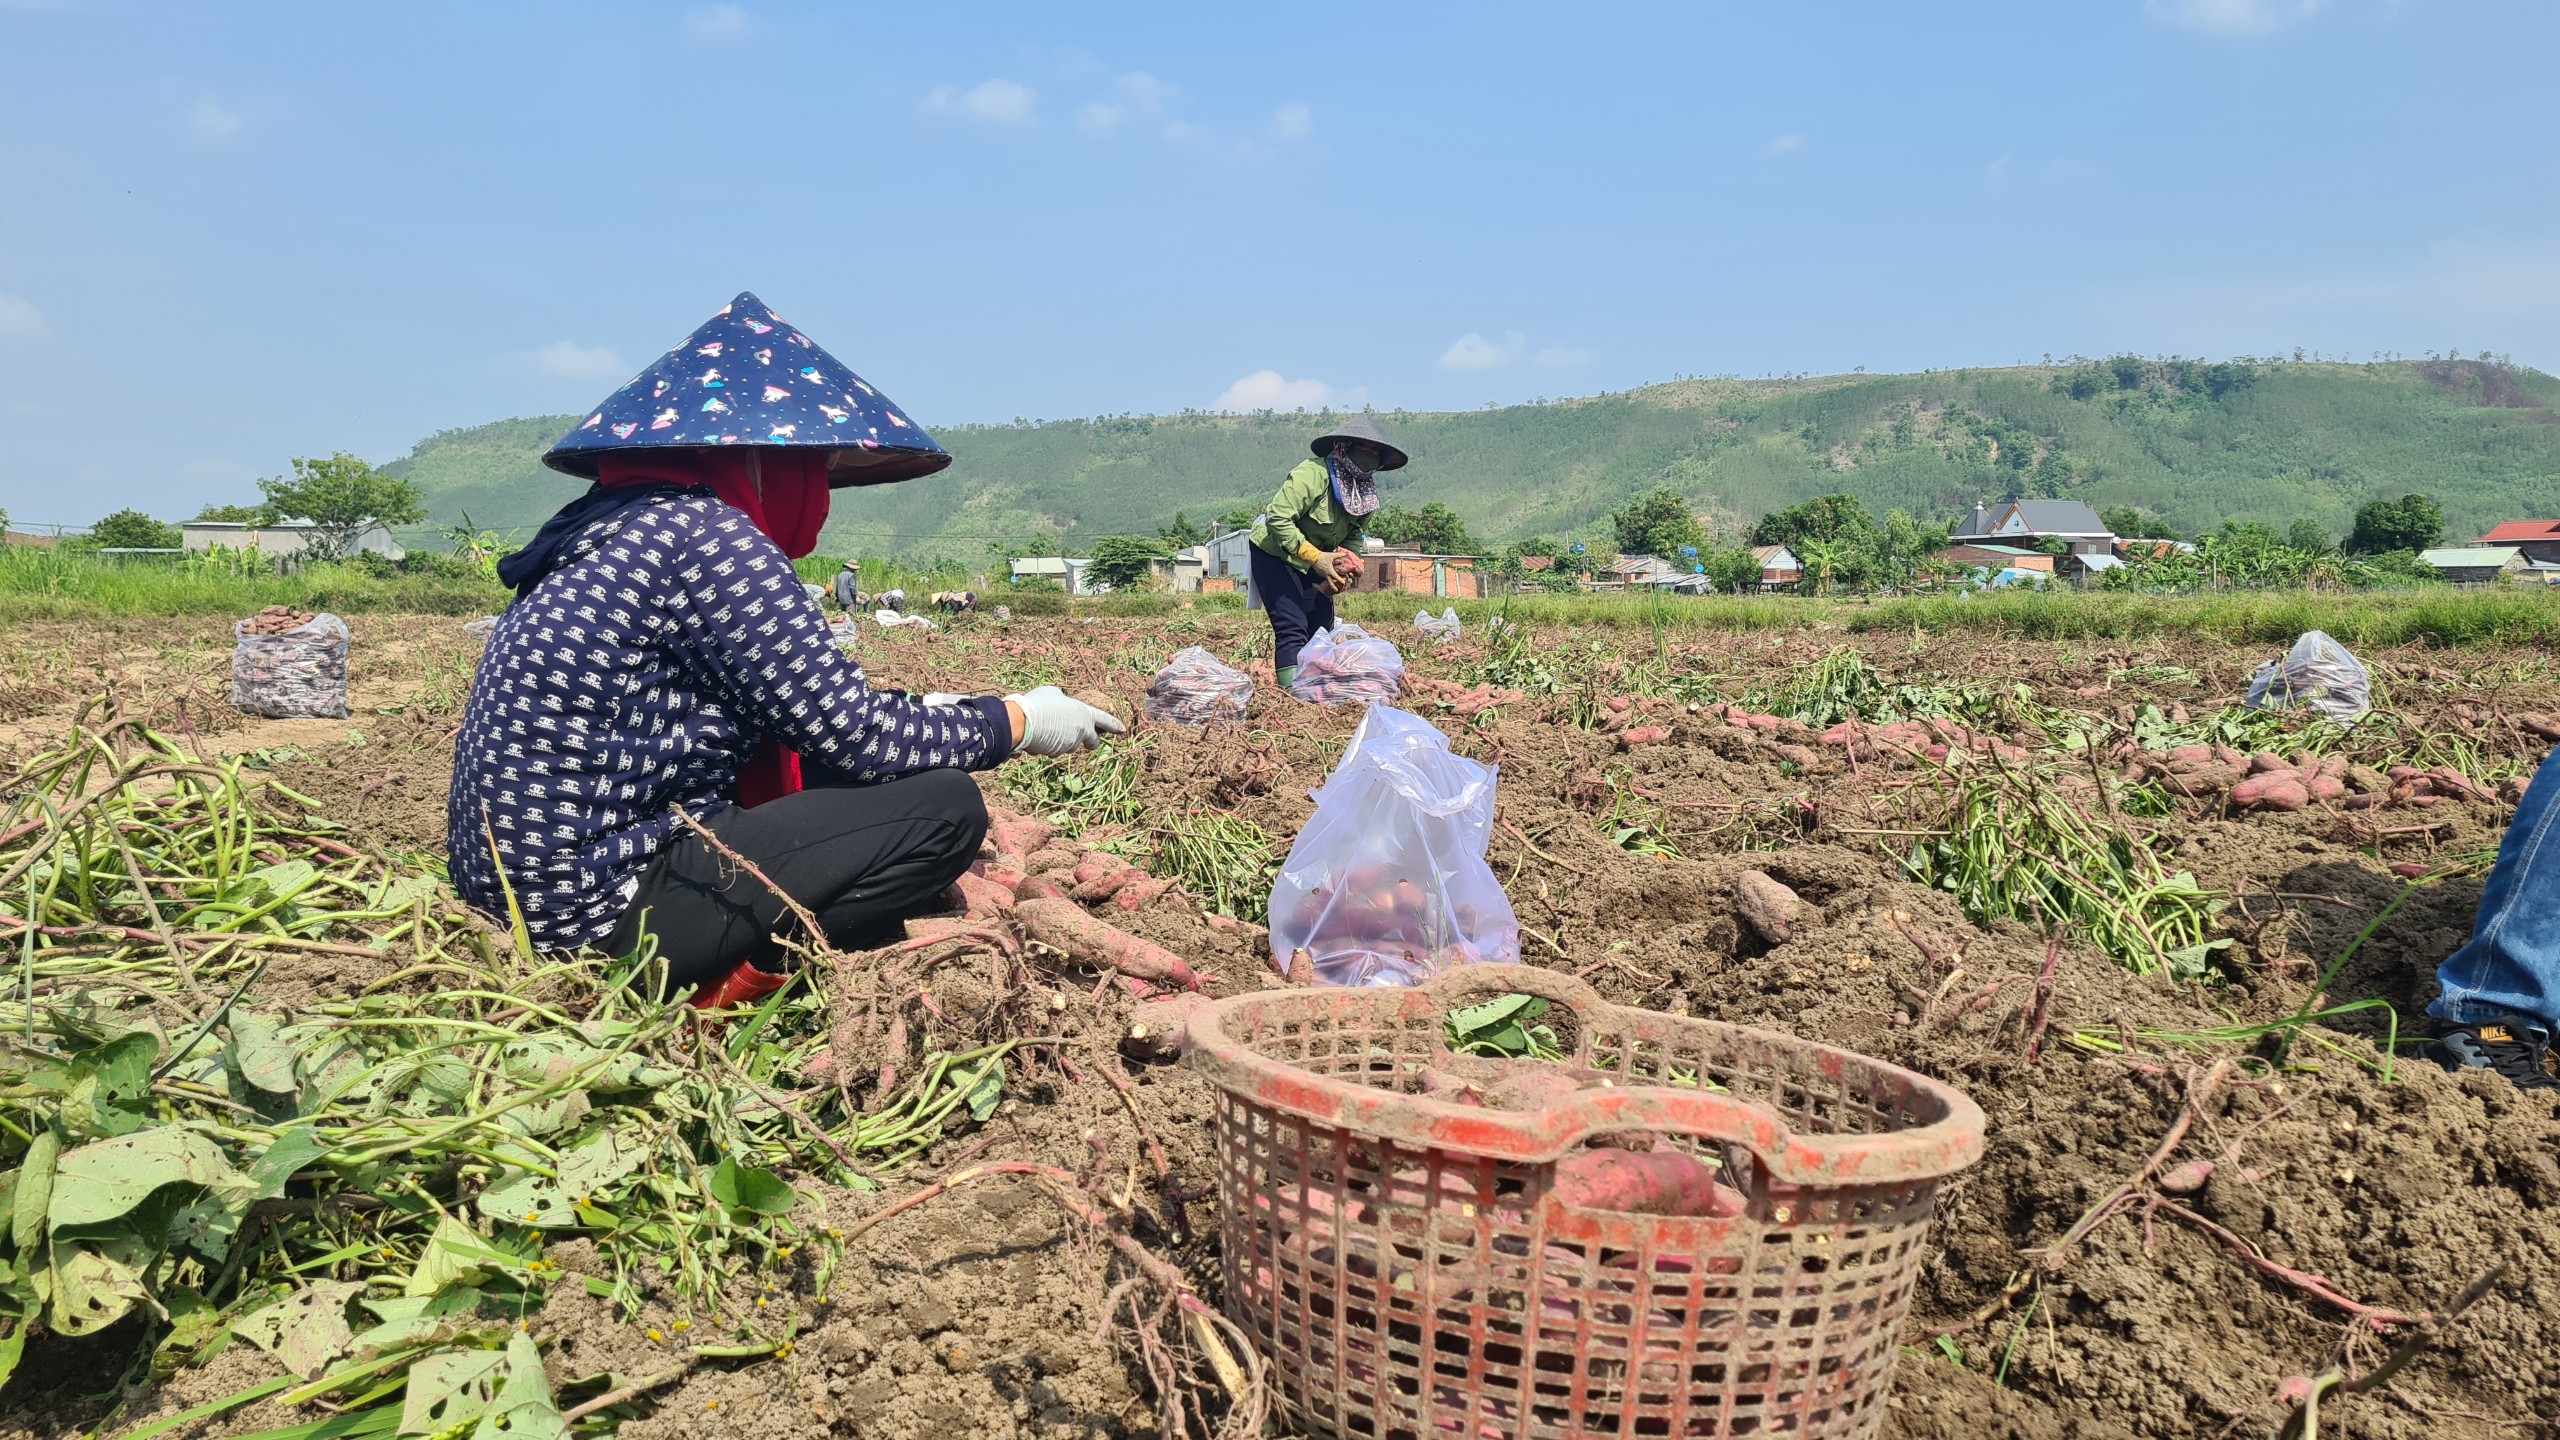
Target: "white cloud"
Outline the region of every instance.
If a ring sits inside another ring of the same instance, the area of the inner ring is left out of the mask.
[[[1337,393],[1331,386],[1314,379],[1287,380],[1277,370],[1264,369],[1239,378],[1212,403],[1212,410],[1231,413],[1245,413],[1267,409],[1283,411],[1321,409],[1336,398]]]
[[[2251,35],[2271,33],[2293,23],[2309,19],[2323,9],[2327,0],[2145,0],[2144,13],[2151,19],[2193,31],[2221,35]]]
[[[600,346],[586,348],[566,339],[535,348],[524,357],[534,372],[548,378],[579,380],[625,379],[632,374],[632,369],[612,349]]]
[[[32,302],[15,295],[0,293],[0,343],[42,343],[52,339],[54,332],[46,318]]]
[[[749,16],[742,5],[732,3],[715,5],[691,12],[686,19],[686,30],[695,37],[705,39],[721,39],[743,34],[749,26]]]
[[[1143,71],[1121,75],[1114,81],[1110,100],[1087,103],[1078,110],[1078,127],[1089,134],[1108,137],[1127,124],[1152,122],[1161,116],[1166,102],[1177,92],[1176,88]]]
[[[1298,141],[1307,138],[1312,133],[1312,115],[1310,107],[1305,102],[1292,102],[1282,106],[1272,115],[1268,131],[1274,139],[1285,141]]]
[[[1480,332],[1470,332],[1453,341],[1436,362],[1437,368],[1453,370],[1482,370],[1500,368],[1516,363],[1526,354],[1526,337],[1518,332],[1511,332],[1499,343],[1487,340]]]
[[[1776,137],[1769,144],[1770,153],[1780,155],[1794,154],[1802,150],[1805,144],[1804,138],[1799,134],[1790,133]]]
[[[1986,177],[1996,183],[2004,179],[2016,153],[2012,150],[2006,152],[1986,165],[1985,169]]]
[[[207,98],[199,101],[190,114],[188,123],[190,134],[200,143],[217,143],[228,139],[243,128],[245,122],[239,115],[223,108],[212,99]]]
[[[928,113],[958,116],[983,125],[1019,128],[1033,124],[1034,92],[1024,85],[994,77],[964,91],[949,85],[938,86],[928,95],[923,108]]]
[[[1587,348],[1572,347],[1559,344],[1551,344],[1539,349],[1534,358],[1534,364],[1549,368],[1576,368],[1589,364],[1594,354]]]

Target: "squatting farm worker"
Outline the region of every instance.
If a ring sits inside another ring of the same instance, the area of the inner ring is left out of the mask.
[[[1310,443],[1313,459],[1296,464],[1273,496],[1252,533],[1251,582],[1273,629],[1276,678],[1285,689],[1292,681],[1301,649],[1314,631],[1334,627],[1333,596],[1348,588],[1351,579],[1341,561],[1359,544],[1369,518],[1381,505],[1375,475],[1404,466],[1409,458],[1368,415],[1352,418]]]
[[[2446,1070],[2488,1069],[2528,1090],[2560,1090],[2547,1062],[2560,1033],[2560,757],[2546,758],[2527,789],[2504,836],[2483,893],[2471,939],[2439,966],[2440,997],[2428,1009],[2442,1025],[2426,1053]]]
[[[646,922],[676,988],[696,987],[696,1005],[736,1005],[778,989],[783,902],[679,819],[688,815],[804,905],[839,947],[878,945],[943,892],[973,860],[989,819],[971,772],[1016,753],[1061,754],[1091,747],[1117,720],[1048,686],[1014,696],[926,696],[875,690],[832,642],[825,619],[790,563],[814,549],[835,487],[904,481],[944,469],[952,457],[885,398],[750,294],[742,294],[558,441],[544,463],[596,482],[499,567],[517,597],[492,630],[458,737],[448,814],[450,874],[467,902],[502,917],[512,894],[537,945],[630,951]]]

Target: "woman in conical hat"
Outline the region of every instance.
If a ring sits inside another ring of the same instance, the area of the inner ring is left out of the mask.
[[[1018,695],[926,696],[875,690],[832,642],[825,619],[790,564],[815,548],[835,487],[899,482],[940,471],[952,457],[890,401],[750,294],[743,294],[598,407],[544,456],[546,465],[596,482],[498,568],[517,596],[491,633],[458,736],[448,814],[448,868],[463,898],[496,916],[515,903],[537,945],[630,951],[644,928],[656,938],[673,988],[694,988],[696,1005],[740,1004],[780,987],[782,902],[684,823],[697,822],[810,910],[839,948],[875,944],[937,898],[973,860],[988,820],[971,772],[1017,753],[1068,754],[1121,724],[1049,686]]]
[[[1311,458],[1290,470],[1252,531],[1251,583],[1274,631],[1276,680],[1285,689],[1292,683],[1300,650],[1315,631],[1334,627],[1333,597],[1350,586],[1357,563],[1352,557],[1380,500],[1375,475],[1405,466],[1408,457],[1366,413],[1346,420],[1310,442]]]

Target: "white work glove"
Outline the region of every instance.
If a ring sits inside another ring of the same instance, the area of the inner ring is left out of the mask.
[[[1022,753],[1044,756],[1070,754],[1093,748],[1099,743],[1099,732],[1124,733],[1126,728],[1116,716],[1068,696],[1056,686],[1048,685],[1005,697],[1022,709],[1026,720],[1025,733],[1017,748]]]

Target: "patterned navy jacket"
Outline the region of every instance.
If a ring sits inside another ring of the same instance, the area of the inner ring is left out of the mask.
[[[489,637],[457,741],[448,815],[448,870],[462,898],[494,916],[506,914],[491,839],[536,943],[562,947],[601,942],[619,921],[641,874],[678,827],[673,807],[703,820],[736,802],[736,769],[768,738],[799,752],[804,761],[866,781],[935,768],[987,769],[1007,757],[1012,736],[1001,698],[931,709],[902,692],[876,692],[832,642],[824,620],[779,547],[740,512],[703,492],[683,491],[601,517],[571,540],[567,559],[506,611]]]

